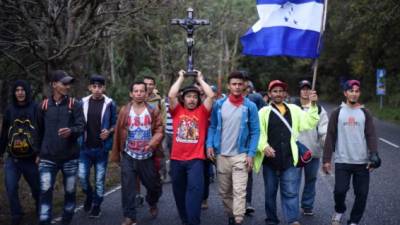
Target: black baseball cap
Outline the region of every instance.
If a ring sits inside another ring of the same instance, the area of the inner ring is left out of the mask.
[[[96,74],[92,74],[94,75],[91,75],[89,83],[92,84],[96,84],[105,85],[105,78],[103,76]]]
[[[66,72],[67,71],[61,70],[56,70],[51,73],[51,82],[60,82],[64,84],[69,84],[73,82],[74,82],[75,79]]]
[[[306,86],[309,86],[307,87],[312,88],[312,85],[310,81],[306,80],[302,80],[301,82],[300,80],[298,87],[301,89]]]

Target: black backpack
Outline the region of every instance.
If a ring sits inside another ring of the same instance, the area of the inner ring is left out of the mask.
[[[36,130],[32,123],[30,119],[24,119],[16,118],[13,122],[9,129],[8,134],[8,151],[12,157],[19,158],[26,158],[31,157],[35,154],[34,149],[34,142],[35,138],[34,137]]]

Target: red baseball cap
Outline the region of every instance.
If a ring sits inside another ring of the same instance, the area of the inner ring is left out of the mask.
[[[271,91],[274,87],[278,86],[282,87],[285,91],[287,90],[288,86],[286,83],[279,80],[274,80],[270,81],[270,82],[268,86],[268,91]]]

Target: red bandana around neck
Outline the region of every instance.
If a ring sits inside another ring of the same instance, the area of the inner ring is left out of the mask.
[[[239,96],[235,96],[231,94],[229,96],[229,100],[234,106],[238,107],[243,103],[244,99],[245,98],[241,95]]]

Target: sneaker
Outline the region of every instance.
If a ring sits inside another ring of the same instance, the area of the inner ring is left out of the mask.
[[[203,200],[201,205],[201,209],[206,210],[204,209],[208,209],[208,202],[206,198],[205,200]]]
[[[241,225],[243,221],[243,217],[238,216],[240,217],[235,217],[235,223],[233,224],[237,225]]]
[[[89,218],[99,218],[101,215],[101,211],[100,206],[93,206],[93,207],[90,213]]]
[[[87,197],[84,203],[84,204],[83,208],[85,212],[90,212],[92,207],[92,198],[88,197]]]
[[[341,213],[336,213],[336,211],[332,217],[331,225],[341,225],[341,219],[343,214]]]
[[[144,205],[144,198],[141,194],[137,194],[135,198],[135,201],[136,207],[143,207]]]
[[[250,204],[252,203],[247,202],[246,204],[246,208],[245,215],[249,216],[250,215],[255,212],[255,208]]]
[[[313,216],[314,215],[313,210],[308,208],[304,208],[303,211],[303,215],[306,216]]]
[[[137,221],[133,219],[129,218],[125,218],[122,224],[123,225],[137,225]]]
[[[158,214],[158,210],[157,206],[151,206],[149,210],[149,212],[152,218],[156,218]]]

